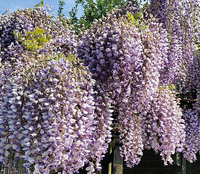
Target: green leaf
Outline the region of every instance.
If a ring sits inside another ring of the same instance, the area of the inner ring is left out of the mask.
[[[175,90],[175,85],[174,84],[170,84],[169,86],[169,90],[172,90],[170,91]]]
[[[34,35],[34,32],[33,31],[29,31],[27,34],[25,31],[25,35],[28,35],[28,33],[32,35]]]
[[[131,15],[132,22],[134,23],[134,19],[135,20],[133,15]]]
[[[128,20],[132,22],[134,24],[135,23],[135,19],[133,15],[134,14],[132,14],[129,12],[127,12]]]
[[[19,39],[20,38],[20,34],[19,31],[15,31],[13,32],[14,36],[15,36]]]
[[[26,29],[24,34],[21,34],[17,31],[15,31],[13,32],[16,37],[17,37],[18,41],[21,41],[24,47],[29,50],[34,52],[35,51],[38,49],[42,49],[45,45],[45,43],[48,43],[51,38],[51,35],[47,35],[45,30],[37,27],[32,31],[27,31]]]
[[[44,1],[39,2],[41,3],[41,7],[44,7]]]
[[[135,16],[136,19],[143,19],[143,12],[139,11],[141,12],[136,13]]]
[[[36,7],[34,8],[40,7],[38,6],[44,7],[44,1],[43,0],[41,1],[33,7]]]
[[[46,33],[46,31],[42,29],[37,27],[35,30],[35,34],[42,34]]]
[[[26,40],[26,42],[30,42],[29,43],[33,41],[31,40]]]
[[[39,7],[39,4],[41,3],[39,3],[34,6],[35,8]]]
[[[31,43],[25,46],[27,47],[27,48],[31,50],[33,50],[34,44],[35,43]]]

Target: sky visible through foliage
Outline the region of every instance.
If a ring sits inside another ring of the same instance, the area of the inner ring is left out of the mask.
[[[10,10],[8,12],[10,13],[19,9],[25,8],[29,8],[29,7],[33,8],[34,6],[40,2],[40,0],[7,0],[0,0],[0,14],[4,13],[6,10]],[[68,17],[69,17],[69,11],[71,11],[72,7],[76,6],[75,5],[75,0],[65,0],[65,5],[63,7],[63,14]],[[45,0],[44,2],[45,6],[48,5],[52,5],[52,12],[55,12],[56,16],[57,14],[57,13],[59,5],[59,0]],[[83,10],[80,6],[79,8],[78,12],[78,16],[80,16]]]

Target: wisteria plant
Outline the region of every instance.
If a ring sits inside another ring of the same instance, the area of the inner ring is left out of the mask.
[[[120,153],[129,168],[139,164],[144,150],[152,149],[160,154],[165,166],[173,163],[172,155],[178,152],[183,152],[185,158],[191,162],[196,161],[196,155],[199,151],[200,134],[199,125],[199,98],[200,94],[199,77],[200,66],[199,61],[198,34],[199,26],[199,3],[194,0],[186,0],[180,3],[176,0],[162,1],[151,1],[149,6],[140,9],[135,1],[119,9],[114,9],[98,20],[94,21],[89,29],[81,33],[78,38],[68,24],[68,19],[54,16],[49,13],[50,9],[46,9],[42,3],[33,9],[24,9],[0,16],[0,115],[0,163],[14,171],[14,165],[11,159],[23,158],[27,173],[46,174],[60,171],[64,174],[78,173],[84,166],[90,174],[101,169],[101,162],[106,154],[114,132],[119,133]]]
[[[49,173],[62,170],[63,173],[76,173],[81,168],[88,164],[87,171],[92,174],[95,168],[100,169],[100,162],[107,151],[108,145],[111,139],[111,125],[112,121],[109,101],[106,97],[98,95],[98,90],[94,90],[94,81],[91,77],[91,73],[87,69],[77,58],[76,51],[77,41],[76,37],[68,25],[58,18],[53,19],[43,7],[39,7],[34,9],[27,9],[15,12],[1,17],[1,69],[0,88],[1,86],[0,113],[1,126],[0,135],[0,162],[9,167],[11,171],[14,170],[14,165],[10,160],[11,158],[15,159],[22,158],[26,161],[24,165],[29,173]],[[107,120],[107,124],[104,124],[103,120]],[[7,35],[13,35],[9,39]],[[43,22],[40,22],[42,18]]]

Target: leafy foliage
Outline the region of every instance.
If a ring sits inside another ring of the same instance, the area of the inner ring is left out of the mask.
[[[44,1],[42,0],[41,1],[33,7],[37,8],[40,7],[44,7]]]
[[[81,0],[76,0],[76,4],[75,7],[73,7],[70,13],[70,21],[69,21],[71,25],[74,25],[75,30],[81,29],[83,27],[88,28],[92,25],[93,21],[99,19],[103,16],[104,16],[111,10],[115,8],[119,8],[127,4],[128,3],[123,0],[114,0],[110,1],[106,0],[96,0],[98,1],[90,0],[85,0],[87,1]],[[78,19],[77,15],[78,9],[78,5],[82,5],[82,6],[84,10],[84,14]]]
[[[62,14],[63,10],[63,6],[65,5],[65,2],[60,0],[59,3],[58,15],[59,17],[63,17],[65,15]]]
[[[42,49],[45,45],[44,44],[49,42],[51,38],[51,36],[49,35],[45,35],[46,31],[40,28],[36,28],[32,31],[25,31],[25,37],[22,37],[24,36],[19,34],[21,33],[14,31],[14,35],[17,37],[19,42],[22,42],[22,45],[27,49],[33,51],[38,49]]]

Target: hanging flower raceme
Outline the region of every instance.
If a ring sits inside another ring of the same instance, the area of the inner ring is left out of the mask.
[[[195,113],[197,112],[190,109],[183,115],[185,121],[186,129],[186,140],[184,148],[185,148],[183,152],[184,156],[189,162],[193,162],[197,160],[196,154],[198,153],[200,145],[200,141],[199,124],[199,120],[198,113]]]
[[[34,79],[30,79],[30,83],[25,93],[26,99],[23,109],[23,111],[26,123],[22,130],[26,134],[25,144],[23,148],[26,153],[23,157],[31,164],[35,164],[35,170],[38,170],[38,173],[54,170],[61,168],[65,171],[77,172],[81,168],[89,161],[90,148],[92,145],[92,136],[95,129],[94,124],[95,124],[93,91],[92,84],[93,84],[92,80],[88,83],[89,77],[86,72],[76,67],[72,67],[66,59],[60,59],[57,61],[53,60],[49,62],[45,68],[38,71],[35,75]]]
[[[80,64],[74,64],[64,57],[57,60],[54,59],[50,60],[46,58],[38,64],[28,68],[18,61],[14,66],[7,62],[1,67],[2,75],[1,89],[5,92],[1,97],[1,110],[0,114],[1,122],[1,153],[0,160],[8,167],[9,158],[14,154],[16,159],[22,156],[26,162],[24,165],[28,170],[34,165],[34,173],[48,173],[51,171],[56,171],[60,169],[64,172],[78,172],[78,170],[88,163],[99,168],[99,163],[108,146],[104,142],[110,143],[110,128],[111,120],[108,120],[108,125],[103,126],[98,117],[102,114],[109,114],[109,110],[107,111],[105,105],[103,105],[98,96],[96,98],[100,103],[94,104],[95,93],[93,89],[94,81],[84,66]],[[105,107],[103,112],[99,107]],[[100,131],[101,125],[104,129]]]
[[[7,167],[14,166],[14,163],[9,163],[11,158],[16,159],[21,156],[26,162],[24,165],[29,173],[46,173],[55,172],[60,170],[64,173],[76,173],[86,165],[90,165],[87,169],[90,174],[96,169],[100,169],[100,162],[107,151],[108,145],[111,140],[111,124],[112,122],[110,109],[111,107],[110,99],[103,96],[99,95],[99,90],[94,91],[94,81],[91,77],[91,73],[76,58],[76,37],[70,30],[68,26],[58,19],[52,20],[44,8],[38,8],[33,10],[28,9],[15,12],[11,14],[1,17],[2,25],[6,24],[5,19],[9,21],[8,28],[14,19],[16,23],[11,30],[3,29],[1,37],[1,44],[6,39],[2,36],[13,34],[13,40],[8,41],[6,46],[2,44],[1,58],[3,59],[1,63],[1,73],[0,86],[2,93],[0,95],[0,119],[1,125],[0,144],[1,148],[0,155],[0,161]]]
[[[180,2],[176,0],[164,1],[156,1],[152,0],[150,5],[151,13],[153,13],[155,17],[159,18],[159,20],[167,30],[168,32],[169,41],[170,45],[169,49],[170,49],[168,56],[168,62],[166,65],[165,71],[163,72],[161,80],[165,83],[175,83],[181,87],[185,88],[186,82],[188,71],[193,61],[194,57],[195,49],[194,45],[198,37],[199,29],[198,18],[199,20],[199,2],[192,0],[185,0]],[[180,79],[182,82],[180,85]]]
[[[169,40],[167,32],[157,20],[152,17],[145,21],[143,17],[143,13],[139,12],[133,15],[129,12],[125,15],[117,15],[118,11],[113,11],[99,21],[95,23],[91,29],[82,37],[82,41],[78,51],[79,58],[83,59],[85,63],[89,68],[93,75],[93,77],[96,81],[95,85],[102,90],[104,96],[109,97],[112,101],[112,105],[118,114],[116,127],[120,134],[120,142],[122,143],[121,154],[125,159],[127,166],[132,167],[140,163],[144,148],[149,148],[149,144],[156,152],[160,151],[165,164],[172,161],[171,155],[183,149],[184,133],[181,117],[181,111],[175,98],[170,92],[166,91],[168,98],[166,99],[174,113],[168,114],[172,117],[173,129],[176,127],[178,131],[172,138],[176,138],[176,141],[171,140],[171,146],[166,148],[166,137],[170,129],[167,124],[162,124],[163,136],[159,141],[164,145],[159,147],[153,145],[149,139],[156,131],[149,129],[153,121],[158,122],[153,117],[159,117],[158,120],[162,122],[163,117],[167,117],[164,109],[162,118],[157,115],[161,114],[157,110],[155,115],[151,114],[154,107],[150,104],[154,101],[161,100],[165,95],[159,88],[161,72],[165,71],[165,66],[168,62]],[[154,105],[161,108],[160,101]],[[159,132],[159,137],[162,132]],[[162,94],[160,97],[158,94]]]
[[[177,152],[182,152],[185,141],[185,128],[184,121],[182,118],[182,112],[174,93],[172,91],[165,87],[160,87],[158,92],[157,93],[155,98],[152,103],[151,112],[149,112],[147,118],[148,124],[146,132],[148,133],[148,142],[150,147],[154,149],[156,150],[154,151],[160,152],[163,161],[166,166],[168,162],[169,163],[172,164],[173,160],[171,156]]]
[[[193,0],[175,1],[177,0],[163,1],[155,1],[153,0],[150,7],[155,16],[163,23],[169,34],[170,44],[169,51],[169,62],[166,66],[166,71],[162,73],[161,78],[162,76],[161,82],[164,79],[169,79],[166,81],[174,81],[175,85],[178,87],[179,95],[182,98],[181,105],[184,111],[183,117],[185,121],[186,133],[186,139],[183,152],[186,159],[190,162],[196,161],[196,154],[199,150],[199,109],[199,55],[198,45],[199,35],[199,1]]]
[[[18,159],[21,150],[20,148],[20,144],[17,140],[19,137],[18,131],[20,126],[18,121],[17,123],[16,115],[21,113],[20,112],[20,108],[21,102],[19,93],[21,92],[22,88],[20,90],[18,84],[22,83],[22,79],[16,73],[16,67],[13,68],[11,64],[7,63],[3,64],[0,69],[1,73],[0,83],[1,88],[0,105],[0,119],[1,123],[0,142],[1,140],[0,147],[1,145],[0,159],[3,164],[13,166],[11,161],[10,160],[13,156]],[[11,79],[11,74],[14,74]]]
[[[186,127],[186,139],[185,148],[183,153],[185,158],[190,162],[193,162],[197,160],[197,158],[196,154],[199,152],[200,148],[200,135],[199,120],[200,108],[199,110],[200,103],[200,99],[199,92],[200,88],[199,81],[199,72],[199,51],[197,48],[195,58],[191,67],[190,68],[190,73],[188,79],[188,85],[184,92],[185,92],[186,96],[184,99],[188,102],[190,103],[190,107],[186,107],[190,109],[185,110],[184,116]]]

